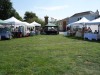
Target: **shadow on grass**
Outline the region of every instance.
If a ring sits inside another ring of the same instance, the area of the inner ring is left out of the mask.
[[[85,39],[81,37],[69,36],[64,36],[71,39],[74,39],[84,41],[93,42],[100,43],[100,40],[94,40],[96,39],[88,40],[86,37]]]
[[[80,37],[70,36],[64,36],[67,38],[79,40],[84,40],[84,39]]]

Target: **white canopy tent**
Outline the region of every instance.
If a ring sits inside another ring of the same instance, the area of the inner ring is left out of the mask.
[[[82,19],[76,22],[69,24],[69,26],[76,26],[83,27],[85,24],[86,26],[91,28],[93,32],[96,30],[98,30],[98,25],[100,25],[100,18],[98,18],[94,20],[90,21],[84,17]]]
[[[67,27],[71,27],[71,31],[72,30],[76,29],[75,30],[82,28],[81,29],[84,27],[86,27],[86,23],[90,21],[86,18],[84,16],[83,18],[76,22],[72,23],[68,25],[67,26]]]
[[[23,34],[26,35],[27,27],[27,25],[23,22],[19,20],[14,17],[12,17],[10,18],[3,21],[5,21],[9,23],[13,26],[14,26],[14,28],[21,26],[23,26],[24,27]]]
[[[90,33],[86,33],[84,34],[84,38],[88,38],[89,40],[96,39],[96,40],[100,39],[100,18],[97,18],[97,19],[87,22],[86,25],[90,27],[92,30],[92,32],[96,32],[94,31],[96,30],[99,32],[96,34],[91,33],[93,34]]]
[[[31,23],[30,26],[35,26],[33,27],[37,26],[41,26],[42,25],[38,23],[34,21],[34,22]]]
[[[80,26],[78,25],[84,26],[85,24],[86,23],[90,21],[86,18],[84,16],[82,19],[76,22],[69,24],[67,25],[70,26]]]
[[[86,23],[87,27],[91,27],[92,31],[94,32],[94,31],[99,29],[98,26],[99,24],[100,26],[100,18],[97,18],[97,19],[90,21]]]
[[[84,16],[82,19],[76,22],[73,23],[85,23],[90,21],[86,18]]]
[[[23,24],[24,24],[28,27],[31,25],[27,22],[23,22]]]
[[[14,17],[12,17],[10,18],[3,21],[5,21],[9,23],[16,28],[17,27],[22,26],[26,27],[27,25],[23,23],[23,22],[19,20]]]
[[[29,27],[30,25],[30,27],[34,27],[35,32],[36,30],[40,30],[41,24],[38,23],[34,21],[35,22],[30,23]]]
[[[10,23],[16,25],[22,24],[22,21],[19,20],[14,17],[12,17],[10,18],[3,21],[5,21]]]
[[[88,22],[85,24],[94,25],[96,24],[96,25],[99,24],[100,24],[100,18],[98,18],[96,19]]]

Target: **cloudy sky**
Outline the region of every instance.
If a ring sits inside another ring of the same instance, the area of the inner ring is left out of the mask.
[[[43,17],[46,16],[46,15],[50,17],[52,17],[56,19],[61,19],[72,16],[73,14],[86,11],[92,11],[94,12],[98,9],[100,12],[100,0],[11,0],[11,1],[13,4],[13,6],[20,15],[21,16],[23,17],[25,12],[27,11],[31,11],[35,13],[36,13],[37,16],[41,18],[45,18]]]

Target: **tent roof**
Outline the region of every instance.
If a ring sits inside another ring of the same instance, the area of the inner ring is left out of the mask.
[[[95,24],[100,24],[100,18],[98,18],[96,19],[88,22],[85,24],[92,24],[90,25]]]
[[[23,22],[19,20],[14,17],[12,17],[10,18],[3,21],[5,21],[11,23],[21,23]]]
[[[22,23],[28,26],[31,25],[27,22],[24,22]]]
[[[84,17],[82,19],[76,22],[73,23],[82,23],[89,22],[89,20]]]
[[[100,22],[100,18],[97,18],[97,19],[90,21],[93,22]]]
[[[82,19],[76,22],[72,23],[67,26],[70,26],[76,24],[81,24],[89,22],[89,20],[87,18],[83,17]]]
[[[52,23],[49,23],[45,26],[58,26]]]
[[[40,26],[42,25],[38,23],[34,21],[34,23],[33,21],[30,25],[36,26]]]
[[[24,24],[28,27],[35,27],[27,22],[23,22],[23,24]]]
[[[7,24],[8,22],[1,20],[0,19],[0,24]]]

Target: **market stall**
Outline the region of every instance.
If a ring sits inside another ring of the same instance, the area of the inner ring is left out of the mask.
[[[0,40],[3,39],[11,39],[12,37],[11,31],[10,28],[11,30],[11,25],[7,22],[2,20],[0,20]]]
[[[19,20],[14,17],[12,17],[10,18],[3,21],[5,21],[9,23],[10,25],[11,23],[11,29],[14,36],[15,37],[21,37],[26,35],[27,25],[23,23],[23,22]]]
[[[40,34],[41,26],[42,25],[38,23],[34,21],[35,22],[30,23],[30,26],[33,27],[34,27],[35,34]]]
[[[84,40],[86,38],[90,40],[95,39],[95,40],[99,40],[100,38],[100,18],[97,18],[97,19],[87,22],[86,25],[91,27],[92,31],[92,33],[84,33]]]
[[[69,27],[70,27],[70,31],[71,35],[70,33],[71,36],[73,33],[73,36],[80,37],[82,37],[83,33],[84,33],[83,28],[86,27],[86,23],[90,21],[84,17],[82,19],[76,22],[72,23],[66,26]],[[69,31],[68,30],[68,32],[69,32]]]

